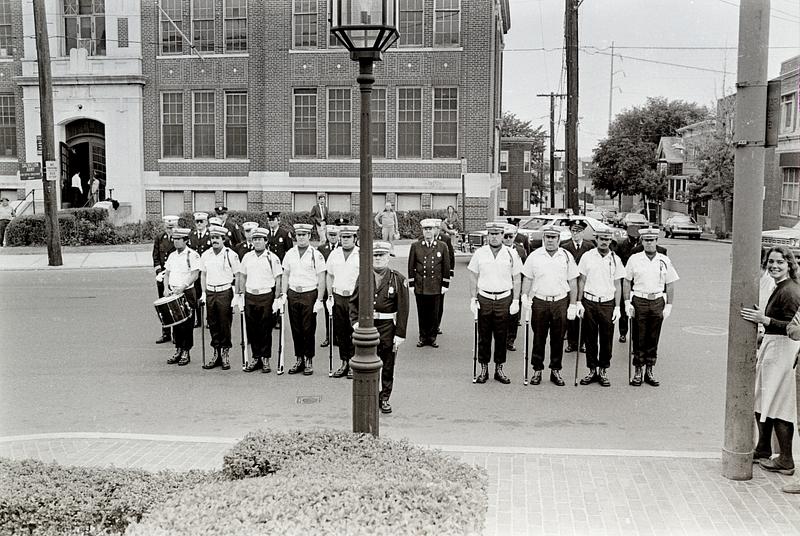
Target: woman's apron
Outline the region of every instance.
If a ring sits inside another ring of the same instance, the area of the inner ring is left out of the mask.
[[[796,378],[794,369],[800,345],[800,341],[795,341],[784,335],[766,334],[757,355],[754,411],[760,414],[760,418],[763,423],[766,418],[774,418],[794,423],[798,420],[797,409],[797,391]]]

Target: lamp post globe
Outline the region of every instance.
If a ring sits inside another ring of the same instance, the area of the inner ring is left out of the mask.
[[[359,231],[359,269],[358,300],[359,307],[358,324],[353,333],[353,341],[357,351],[350,361],[350,366],[353,371],[353,431],[357,433],[369,433],[377,437],[379,433],[379,415],[378,402],[380,375],[382,363],[376,352],[379,340],[378,332],[374,325],[374,277],[372,272],[373,254],[372,204],[372,159],[370,143],[371,94],[374,81],[373,62],[382,60],[382,55],[399,37],[396,24],[398,11],[397,0],[330,0],[331,32],[350,53],[351,59],[359,62],[359,74],[357,79],[361,96],[360,131],[360,191],[359,212],[361,225]]]

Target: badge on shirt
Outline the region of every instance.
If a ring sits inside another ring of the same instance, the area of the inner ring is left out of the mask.
[[[278,241],[281,243],[283,242],[282,236],[281,238],[280,236]]]
[[[437,257],[441,257],[441,252],[437,252],[436,255]]]
[[[394,294],[394,287],[390,286],[388,288],[388,294],[390,295]]]

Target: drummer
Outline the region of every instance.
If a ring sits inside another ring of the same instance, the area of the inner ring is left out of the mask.
[[[175,251],[171,252],[165,264],[164,281],[165,295],[183,295],[192,311],[189,318],[173,327],[173,338],[176,348],[175,354],[166,362],[169,364],[177,364],[182,367],[190,363],[190,350],[193,345],[194,310],[197,305],[197,298],[194,287],[194,282],[198,277],[201,266],[200,256],[193,250],[187,247],[190,229],[184,228],[175,228],[172,233],[172,237]]]

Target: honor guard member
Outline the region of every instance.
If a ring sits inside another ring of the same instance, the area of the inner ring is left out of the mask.
[[[442,220],[440,225],[436,230],[436,239],[444,242],[448,249],[449,254],[450,268],[449,278],[452,283],[453,282],[455,266],[455,249],[450,235],[448,232],[448,227],[446,222]],[[437,321],[437,335],[442,334],[441,325],[443,314],[445,293],[441,295],[441,296]]]
[[[291,234],[281,227],[279,217],[281,213],[277,211],[267,212],[269,235],[267,241],[268,249],[276,255],[282,262],[286,253],[294,246]]]
[[[518,232],[520,221],[521,223],[521,218],[507,218],[508,224],[513,226],[515,230],[514,242],[521,245],[524,249],[527,256],[531,251],[531,244],[529,239],[527,235]]]
[[[165,264],[164,279],[165,291],[167,295],[183,294],[192,311],[196,310],[198,297],[195,292],[194,284],[199,275],[201,265],[200,256],[193,250],[188,247],[188,238],[191,231],[187,228],[175,228],[172,233],[172,237],[175,248],[170,254]],[[169,364],[188,365],[190,361],[190,351],[193,346],[193,337],[194,319],[190,317],[183,322],[173,327],[173,338],[176,349],[175,354],[166,362]]]
[[[240,262],[237,254],[223,243],[227,230],[220,226],[212,226],[209,230],[211,238],[212,247],[201,254],[201,271],[200,276],[202,292],[200,303],[206,303],[207,321],[211,336],[211,346],[214,350],[214,359],[209,363],[203,365],[203,369],[213,369],[220,365],[223,370],[230,369],[229,353],[232,346],[231,335],[231,328],[233,316],[233,302],[235,285],[240,269]]]
[[[519,296],[522,265],[518,256],[502,244],[504,224],[491,222],[486,224],[488,243],[475,251],[468,265],[471,299],[470,306],[473,316],[477,318],[478,342],[478,360],[482,366],[476,383],[485,383],[488,379],[488,366],[492,353],[492,339],[494,339],[494,356],[495,368],[494,379],[504,384],[510,383],[510,379],[504,375],[503,366],[506,360],[509,317],[519,312],[520,308]]]
[[[595,244],[592,241],[584,239],[583,234],[587,226],[584,221],[575,219],[570,222],[570,226],[571,238],[562,242],[559,246],[572,254],[576,264],[578,264],[584,254],[594,248]],[[568,343],[565,352],[570,353],[578,350],[578,319],[568,321],[568,326],[567,339]],[[580,351],[585,353],[584,341],[580,341]]]
[[[208,229],[208,214],[205,212],[196,212],[193,214],[195,225],[195,229],[190,233],[189,238],[188,247],[196,252],[202,257],[203,253],[211,248],[211,238]],[[201,327],[201,319],[200,314],[201,304],[199,302],[195,313],[195,321],[194,328]],[[199,297],[203,291],[199,276],[195,283],[195,294]]]
[[[170,253],[175,250],[172,238],[173,230],[178,226],[179,216],[167,215],[162,218],[164,227],[164,231],[156,236],[154,243],[152,254],[153,264],[155,271],[158,297],[163,298],[165,289],[163,281],[165,266],[167,260]],[[157,339],[156,344],[162,344],[171,340],[171,329],[163,327],[161,337]]]
[[[344,225],[346,220],[339,218],[330,225],[327,226],[326,233],[326,239],[325,243],[319,246],[318,249],[327,263],[329,257],[332,251],[339,246],[340,239],[339,234],[339,226]],[[324,342],[319,346],[326,347],[333,342],[330,331],[330,314],[327,306],[324,311],[325,317],[325,324],[326,336]],[[330,295],[327,286],[322,297],[323,302],[327,301]]]
[[[230,247],[235,250],[240,243],[244,241],[244,237],[240,226],[229,219],[228,208],[224,206],[219,206],[215,208],[216,215],[222,220],[222,224],[230,233]]]
[[[409,309],[409,294],[404,276],[399,272],[389,268],[389,258],[392,247],[389,242],[375,241],[373,245],[374,309],[374,327],[378,330],[379,340],[376,353],[383,363],[381,374],[381,389],[379,395],[379,405],[381,413],[388,414],[393,411],[389,402],[393,389],[394,370],[397,352],[400,345],[405,341]],[[358,281],[356,281],[352,298],[350,300],[350,320],[354,328],[358,326],[359,303],[358,298]]]
[[[338,378],[345,376],[352,378],[352,374],[349,368],[349,361],[353,356],[355,351],[352,339],[353,332],[349,314],[350,300],[355,291],[360,268],[359,249],[355,244],[355,237],[358,232],[358,226],[340,225],[338,229],[341,243],[341,247],[337,247],[327,258],[327,288],[329,292],[326,307],[333,316],[333,344],[338,345],[341,366],[333,373],[333,377]],[[328,226],[328,235],[330,236],[331,226]]]
[[[283,301],[282,280],[283,268],[277,256],[266,248],[268,229],[257,228],[252,232],[253,250],[246,253],[241,262],[239,272],[237,304],[244,311],[248,341],[251,347],[252,355],[244,367],[244,372],[253,372],[259,369],[264,373],[271,372],[270,360],[272,349],[272,326],[275,314],[279,311]]]
[[[435,239],[435,234],[441,223],[439,219],[430,218],[421,220],[423,238],[411,244],[408,261],[408,286],[414,289],[417,307],[419,331],[419,340],[416,347],[430,346],[438,349],[436,340],[439,322],[439,307],[442,295],[446,293],[449,287],[450,277],[450,264],[449,251],[445,243]]]
[[[534,385],[540,384],[544,362],[545,343],[549,332],[550,342],[550,381],[559,386],[565,385],[560,373],[562,367],[563,339],[567,326],[567,321],[576,318],[576,305],[578,269],[572,254],[559,246],[560,228],[552,225],[542,227],[543,247],[535,250],[529,255],[523,266],[522,300],[523,308],[531,308],[531,327],[534,335],[531,359],[533,372],[530,383]]]
[[[258,227],[258,223],[250,221],[242,223],[242,228],[244,240],[235,251],[236,251],[241,261],[246,253],[253,250],[252,233]]]
[[[577,316],[582,319],[582,336],[586,346],[586,361],[588,373],[580,382],[583,386],[597,381],[603,387],[611,386],[606,372],[611,363],[614,324],[620,315],[621,281],[625,275],[625,269],[620,259],[610,248],[613,232],[609,229],[596,230],[597,247],[584,253],[578,265],[579,277],[577,285]]]
[[[503,241],[503,245],[509,248],[514,253],[519,256],[521,265],[525,262],[528,254],[523,243],[516,240],[517,232],[516,226],[507,223],[504,227]],[[515,344],[518,331],[520,316],[520,311],[514,314],[509,316],[508,335],[506,345],[508,351],[516,351]]]
[[[288,301],[288,310],[296,358],[296,363],[289,369],[288,374],[296,374],[301,372],[305,375],[313,375],[313,360],[315,352],[316,315],[324,306],[322,300],[326,284],[325,277],[326,265],[321,253],[309,244],[312,228],[311,224],[295,224],[294,227],[297,244],[287,252],[283,260],[284,276],[282,280],[283,291]]]
[[[628,316],[633,319],[633,335],[635,343],[633,362],[636,371],[630,385],[638,386],[642,384],[642,367],[645,366],[644,382],[657,387],[659,382],[654,375],[653,369],[657,360],[657,350],[663,321],[670,316],[674,295],[674,284],[679,278],[669,258],[665,255],[657,252],[656,243],[660,230],[653,228],[639,230],[643,251],[630,256],[626,268],[626,274],[623,284],[623,293]]]

